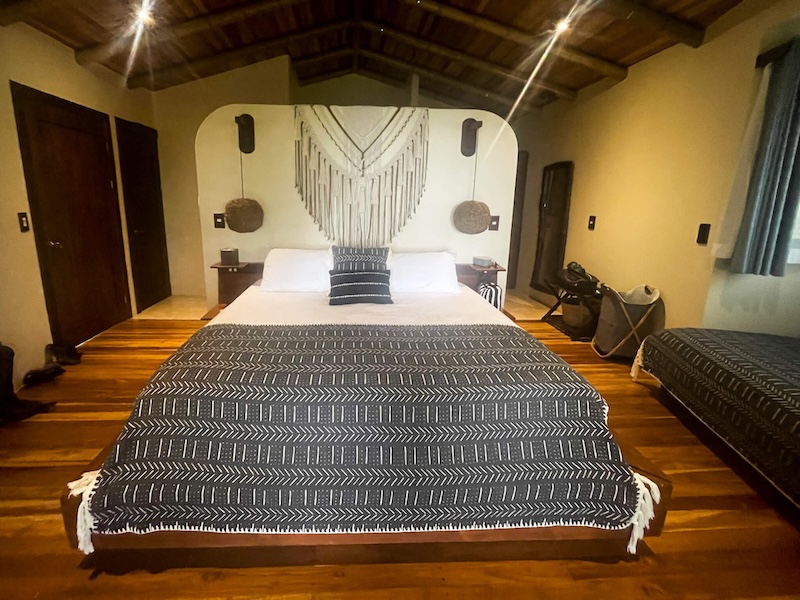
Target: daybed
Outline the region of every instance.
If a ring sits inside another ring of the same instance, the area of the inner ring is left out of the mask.
[[[679,328],[662,331],[645,338],[633,368],[635,378],[639,367],[654,376],[668,392],[735,451],[770,481],[776,488],[796,505],[800,505],[800,339],[771,335],[709,329]]]
[[[63,496],[67,534],[85,553],[97,549],[434,543],[539,540],[609,540],[613,549],[634,552],[662,492],[669,496],[670,484],[648,466],[636,473],[625,460],[606,423],[606,402],[578,373],[470,289],[457,283],[451,266],[453,288],[444,292],[435,284],[412,292],[392,291],[393,304],[329,305],[325,291],[268,291],[274,270],[265,267],[263,285],[250,288],[162,364],[138,397],[129,420],[99,470],[72,484],[72,497]],[[657,505],[653,527],[659,530],[665,514]]]

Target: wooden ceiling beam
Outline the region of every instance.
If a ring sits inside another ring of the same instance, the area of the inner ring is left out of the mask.
[[[299,80],[299,85],[303,87],[317,83],[344,76],[353,74],[353,67],[347,67],[349,68],[332,71],[328,71],[309,77]]]
[[[462,90],[470,94],[480,97],[484,97],[496,103],[511,106],[515,103],[515,99],[468,84],[461,80],[449,77],[435,71],[421,67],[375,52],[361,49],[361,56],[380,62],[407,72],[416,72],[421,76]],[[524,102],[519,105],[526,110],[534,108],[538,108],[538,106],[529,102]]]
[[[353,62],[352,69],[354,73],[358,70],[359,63],[360,41],[360,29],[363,16],[363,9],[362,0],[354,0],[354,22],[355,28],[354,28],[353,51]]]
[[[638,26],[661,33],[674,40],[697,49],[704,41],[705,30],[690,24],[680,19],[641,4],[634,0],[602,0],[596,7],[606,13],[619,19],[628,21]]]
[[[226,66],[230,62],[249,58],[258,53],[283,48],[293,43],[303,41],[308,38],[346,29],[353,26],[349,21],[335,23],[307,30],[228,51],[182,64],[164,68],[152,73],[140,73],[129,78],[127,84],[129,88],[147,87],[151,89],[158,89],[197,78],[194,74],[196,70],[205,70],[216,72],[226,70]]]
[[[318,53],[307,57],[292,61],[292,66],[301,69],[310,65],[319,63],[348,56],[352,58],[354,55],[354,50],[351,48],[344,48],[336,50]],[[347,71],[352,73],[352,67]]]
[[[534,34],[458,9],[435,0],[401,0],[408,5],[422,9],[447,19],[452,20],[515,42],[532,49],[543,45],[544,36],[540,34]],[[576,48],[564,45],[555,45],[551,52],[553,56],[588,68],[603,75],[617,80],[621,80],[627,77],[627,67],[584,52]]]
[[[420,39],[407,33],[369,21],[362,21],[363,28],[374,33],[387,36],[413,47],[418,48],[484,72],[511,80],[521,85],[525,85],[527,81],[527,75],[517,71],[512,71],[503,67],[447,47]],[[532,82],[530,87],[550,91],[563,98],[574,100],[577,96],[577,91],[545,80],[537,80]]]
[[[152,28],[148,34],[148,43],[154,44],[195,34],[206,32],[270,12],[295,5],[310,0],[260,0],[217,13],[208,14],[173,25]],[[75,51],[75,58],[78,64],[84,65],[95,62],[102,62],[124,50],[128,50],[133,39],[134,35],[124,35],[104,43]]]
[[[7,26],[24,20],[33,16],[38,12],[49,7],[53,7],[59,3],[55,0],[20,0],[12,4],[0,7],[0,26]]]

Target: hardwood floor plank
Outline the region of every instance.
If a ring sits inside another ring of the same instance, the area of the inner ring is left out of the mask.
[[[655,386],[631,382],[627,365],[600,360],[586,343],[573,342],[547,325],[533,321],[522,326],[559,354],[599,389],[609,404],[609,423],[617,439],[634,448],[670,476],[674,484],[672,505],[662,536],[647,538],[639,558],[611,563],[586,560],[518,560],[525,554],[499,551],[494,561],[458,562],[445,555],[431,557],[421,550],[412,563],[326,565],[334,559],[322,549],[282,549],[268,558],[248,553],[249,567],[190,566],[209,562],[192,551],[172,551],[166,560],[152,559],[149,572],[141,568],[124,574],[96,573],[82,566],[84,555],[68,546],[59,513],[59,497],[65,483],[78,475],[97,452],[117,436],[137,394],[157,366],[205,322],[134,320],[119,324],[83,346],[83,360],[52,383],[21,391],[20,397],[58,402],[53,411],[0,429],[0,588],[3,598],[259,598],[293,600],[485,599],[640,598],[800,598],[800,534],[660,403],[654,395]],[[363,559],[385,559],[378,549]],[[123,556],[116,568],[129,567]],[[278,562],[293,566],[266,566]]]

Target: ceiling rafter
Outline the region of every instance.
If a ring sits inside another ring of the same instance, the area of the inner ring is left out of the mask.
[[[12,4],[6,6],[0,7],[0,26],[7,26],[33,16],[39,11],[55,3],[53,0],[20,0]]]
[[[598,9],[618,19],[629,21],[638,26],[662,33],[670,38],[693,48],[698,48],[704,41],[705,32],[703,28],[697,27],[675,17],[648,7],[634,0],[603,0],[597,5]]]
[[[437,55],[482,71],[511,80],[522,85],[526,84],[528,74],[520,71],[513,71],[499,65],[480,59],[468,54],[437,44],[423,40],[404,32],[370,21],[362,21],[363,28],[374,33],[385,35],[413,47],[425,50]],[[554,93],[560,97],[574,100],[577,96],[577,91],[542,79],[532,81],[531,87],[549,91]]]
[[[152,29],[148,34],[148,43],[153,44],[209,31],[240,22],[244,20],[310,0],[259,0],[224,11],[205,15],[175,24]],[[75,59],[79,64],[84,65],[95,62],[102,62],[115,55],[129,48],[134,36],[130,35],[125,35],[94,46],[75,51]]]
[[[293,67],[302,69],[307,66],[330,60],[346,57],[354,58],[355,52],[353,48],[343,48],[336,50],[321,52],[292,61]],[[352,67],[349,68],[348,72],[352,72]]]
[[[362,21],[363,9],[362,0],[354,0],[354,4],[353,8],[354,14],[354,22],[355,26],[353,44],[353,63],[352,68],[353,72],[357,72],[359,65],[360,39],[360,29]]]
[[[127,84],[129,88],[148,87],[155,89],[182,82],[188,78],[195,79],[193,72],[197,70],[206,70],[213,71],[219,67],[225,67],[229,62],[238,60],[251,58],[255,54],[270,50],[282,48],[296,42],[302,41],[308,38],[344,30],[352,27],[352,22],[338,22],[261,42],[178,65],[167,67],[151,73],[140,73],[129,78]]]
[[[542,45],[543,34],[534,34],[461,10],[434,0],[401,0],[407,4],[424,10],[446,19],[452,20],[515,42],[528,47],[534,47]],[[551,51],[553,56],[583,66],[603,75],[618,80],[627,78],[627,67],[587,53],[575,48],[565,45],[555,45]]]
[[[482,89],[457,79],[446,76],[438,72],[432,70],[407,63],[401,60],[392,58],[376,52],[361,49],[362,56],[388,65],[395,68],[411,73],[416,73],[423,77],[455,87],[473,95],[487,98],[493,102],[508,106],[512,106],[516,100],[493,92]],[[529,102],[523,102],[519,105],[525,110],[532,110],[540,106]]]
[[[155,73],[144,72],[145,63],[139,63],[128,85],[158,89],[186,82],[291,51],[296,66],[315,80],[334,77],[328,66],[343,67],[349,60],[351,72],[383,72],[391,79],[405,72],[421,73],[431,87],[439,87],[431,77],[444,78],[446,72],[458,73],[459,88],[447,86],[451,91],[471,86],[462,96],[469,99],[472,94],[489,106],[488,92],[505,98],[497,103],[510,104],[514,89],[525,89],[534,104],[542,105],[556,98],[575,98],[578,91],[605,75],[619,81],[627,75],[628,60],[623,64],[604,58],[621,54],[613,48],[634,26],[639,32],[630,61],[636,62],[676,42],[696,48],[702,44],[706,28],[714,18],[741,0],[701,0],[708,7],[693,13],[691,20],[672,15],[684,14],[685,0],[660,0],[656,9],[653,0],[588,0],[587,23],[606,24],[614,20],[629,26],[607,28],[592,41],[592,52],[586,52],[579,43],[581,23],[575,23],[576,37],[563,37],[552,49],[553,76],[558,82],[541,79],[528,83],[529,72],[510,60],[489,60],[482,50],[506,40],[517,44],[535,59],[552,40],[546,24],[523,30],[514,19],[493,17],[492,7],[503,5],[502,0],[481,0],[473,3],[450,0],[346,0],[327,0],[324,6],[315,0],[180,0],[192,4],[193,17],[179,16],[180,11],[170,11],[172,23],[165,14],[142,42],[152,46],[164,44],[158,54],[162,62]],[[119,72],[121,56],[132,44],[126,33],[114,30],[129,17],[130,5],[119,0],[61,0],[8,0],[0,3],[0,25],[23,22],[75,48],[79,64],[98,62]],[[249,22],[273,30],[274,39],[230,37],[227,44],[219,44],[219,34],[231,34],[236,25]],[[569,6],[562,0],[538,0],[539,9],[554,18]],[[330,27],[355,31],[355,35],[318,37]],[[454,39],[445,32],[458,23],[472,34]],[[319,25],[333,5],[341,21]],[[349,56],[336,64],[319,64],[314,61],[335,56]],[[176,64],[173,48],[188,62]],[[364,52],[381,55],[380,59],[368,59]],[[300,30],[289,33],[285,30],[298,26],[301,18]],[[278,10],[274,22],[268,15]],[[325,54],[312,54],[324,48]]]

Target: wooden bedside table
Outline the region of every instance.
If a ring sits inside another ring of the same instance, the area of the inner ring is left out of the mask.
[[[497,284],[497,273],[506,271],[506,268],[498,265],[487,267],[478,266],[471,263],[458,263],[456,266],[458,281],[471,288],[477,291],[481,282],[493,283]]]
[[[246,289],[252,285],[262,277],[263,267],[263,262],[242,262],[236,265],[224,265],[218,262],[210,266],[218,271],[218,300],[219,304],[227,305],[240,295]]]

